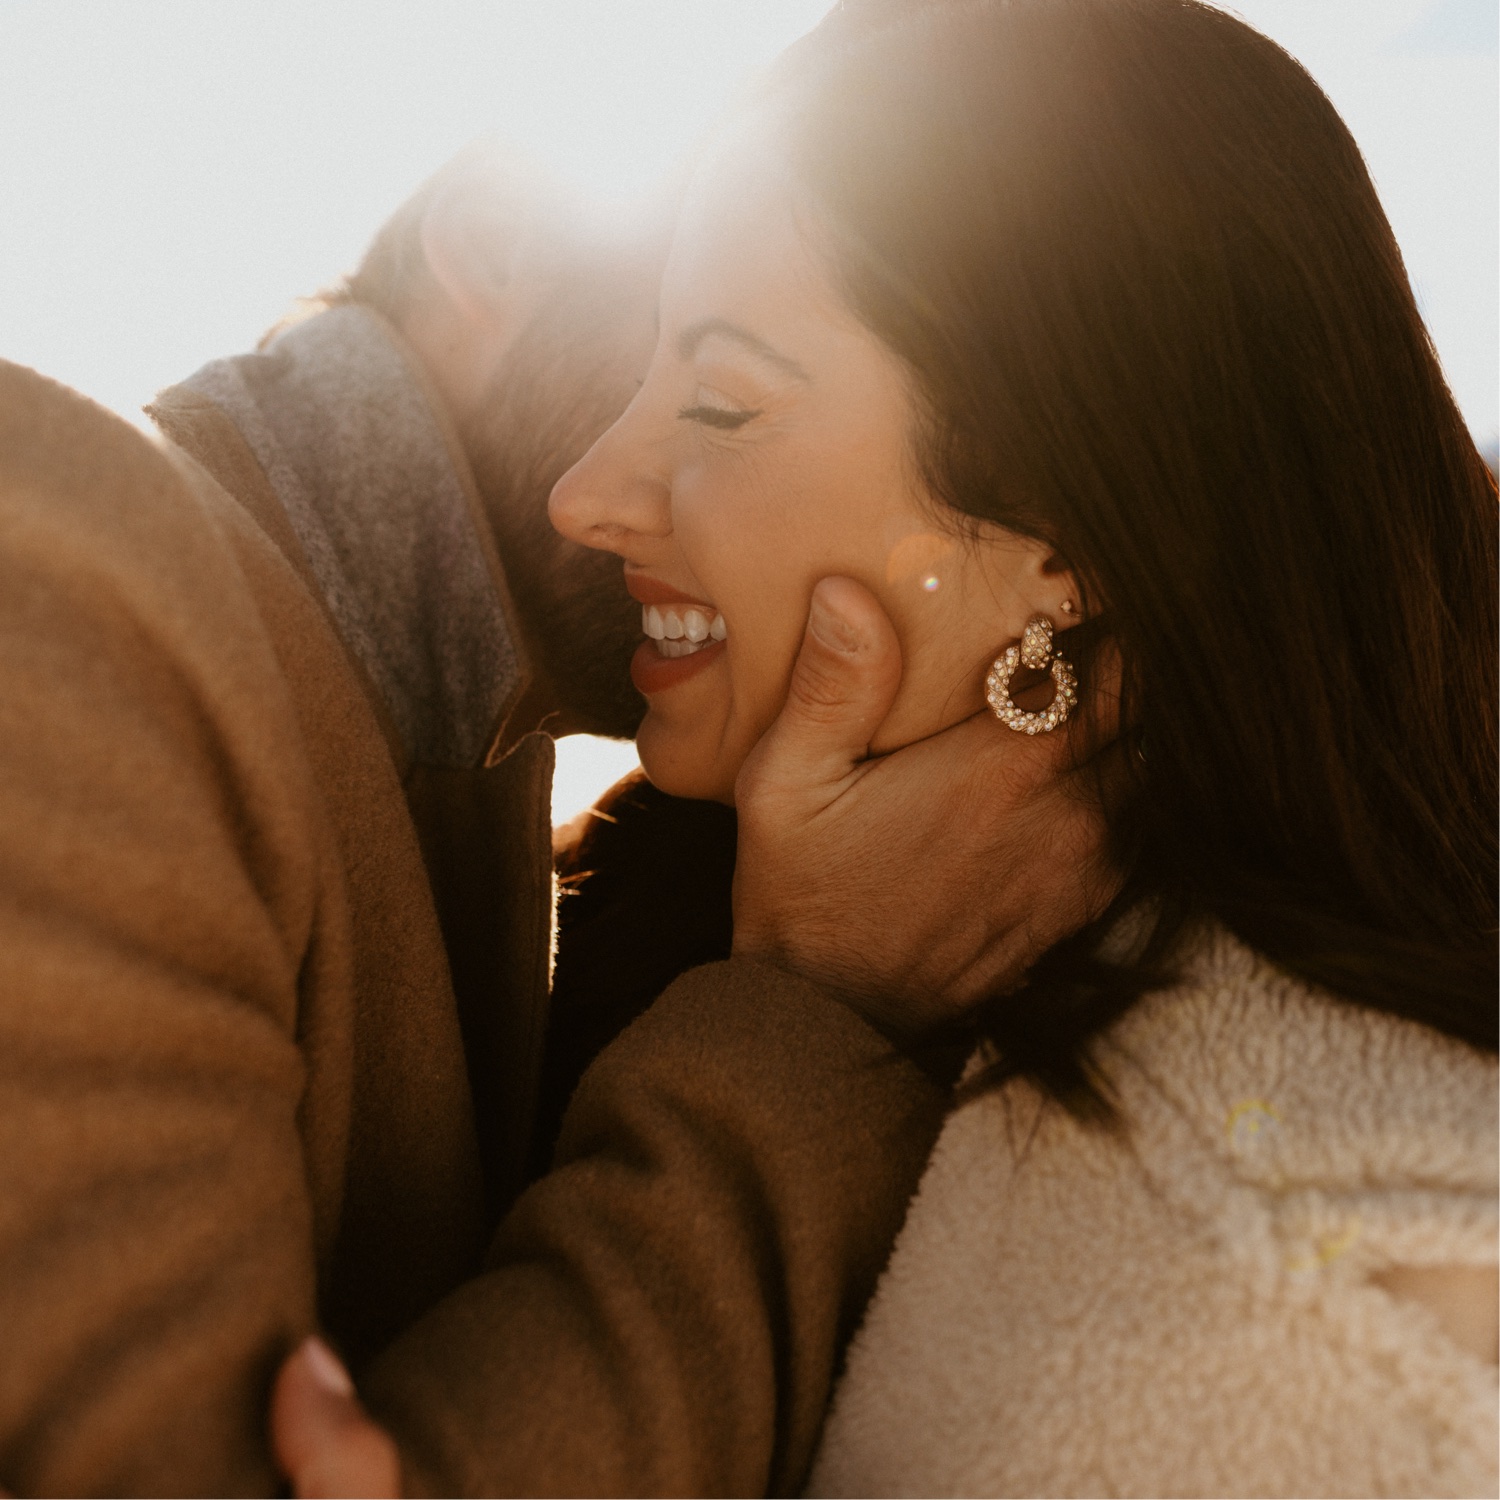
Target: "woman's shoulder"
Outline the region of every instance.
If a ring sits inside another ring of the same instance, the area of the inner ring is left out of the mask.
[[[1424,1026],[1311,989],[1217,926],[1204,926],[1183,951],[1177,984],[1147,997],[1098,1043],[1098,1060],[1140,1149],[1172,1155],[1174,1148],[1209,1150],[1236,1181],[1281,1193],[1294,1183],[1335,1191],[1447,1192],[1495,1196],[1500,1134],[1496,1108],[1497,1059]]]
[[[1210,931],[1183,958],[1180,982],[1146,999],[1102,1040],[1098,1056],[1123,1121],[1116,1132],[1076,1120],[1020,1079],[970,1102],[950,1117],[847,1366],[813,1482],[821,1493],[1480,1493],[1494,1487],[1494,1370],[1448,1337],[1428,1309],[1392,1294],[1380,1277],[1397,1266],[1495,1266],[1497,1228],[1495,1062],[1418,1026],[1350,1006],[1295,983],[1223,932]]]
[[[1154,1191],[1198,1216],[1212,1215],[1248,1192],[1260,1195],[1268,1213],[1315,1194],[1323,1201],[1386,1202],[1389,1216],[1418,1219],[1437,1211],[1493,1225],[1500,1188],[1500,1117],[1497,1110],[1497,1058],[1420,1024],[1341,1000],[1290,976],[1217,925],[1204,924],[1179,949],[1176,983],[1146,996],[1094,1044],[1094,1063],[1120,1123],[1112,1133],[1073,1118],[1023,1079],[981,1096],[954,1114],[934,1162],[956,1153],[1002,1178],[1023,1166],[1031,1176],[1127,1170],[1150,1182]]]

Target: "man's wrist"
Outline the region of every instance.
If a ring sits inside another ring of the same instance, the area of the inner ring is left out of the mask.
[[[830,966],[827,961],[815,962],[800,956],[787,946],[755,933],[742,937],[737,930],[731,949],[731,958],[768,965],[814,986],[849,1010],[893,1045],[903,1049],[920,1040],[930,1028],[913,1020],[912,1006],[904,1005],[897,997],[882,994],[878,985],[868,980],[863,981],[850,972]]]

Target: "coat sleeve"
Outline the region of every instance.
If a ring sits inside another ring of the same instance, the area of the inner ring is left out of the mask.
[[[0,1484],[15,1493],[251,1493],[275,1488],[263,1434],[266,1390],[282,1353],[314,1319],[313,1231],[297,1115],[305,1078],[296,1037],[299,929],[309,919],[313,869],[291,810],[266,789],[284,783],[275,684],[237,614],[234,568],[172,467],[142,436],[61,389],[0,366],[0,1329]],[[256,707],[239,726],[225,704],[236,698]],[[193,642],[229,642],[217,655]]]
[[[523,1195],[494,1240],[488,1273],[443,1302],[375,1363],[362,1382],[367,1401],[402,1444],[410,1489],[431,1494],[750,1494],[795,1492],[809,1463],[839,1357],[880,1272],[941,1121],[946,1094],[840,1004],[780,969],[732,960],[686,973],[590,1067],[568,1112],[553,1172]]]

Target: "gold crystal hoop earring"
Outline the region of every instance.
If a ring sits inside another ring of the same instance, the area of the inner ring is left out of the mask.
[[[1065,722],[1077,701],[1077,677],[1072,665],[1053,649],[1054,630],[1051,622],[1044,614],[1037,614],[1026,624],[1020,644],[1011,646],[993,663],[986,681],[986,698],[997,718],[1012,731],[1032,735],[1051,732]],[[1032,670],[1050,669],[1055,686],[1053,701],[1044,709],[1034,712],[1022,711],[1010,697],[1010,683],[1018,667],[1023,665]]]

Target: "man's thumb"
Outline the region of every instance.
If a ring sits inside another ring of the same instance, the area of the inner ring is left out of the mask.
[[[792,675],[786,705],[746,765],[753,779],[781,787],[826,786],[842,780],[856,762],[864,758],[873,734],[888,713],[901,679],[901,655],[894,628],[871,592],[849,578],[835,577],[822,579],[813,590],[807,628]]]
[[[271,1406],[272,1441],[277,1461],[298,1497],[399,1496],[401,1492],[399,1459],[391,1439],[366,1415],[344,1366],[322,1340],[310,1336],[286,1361],[276,1381]]]

